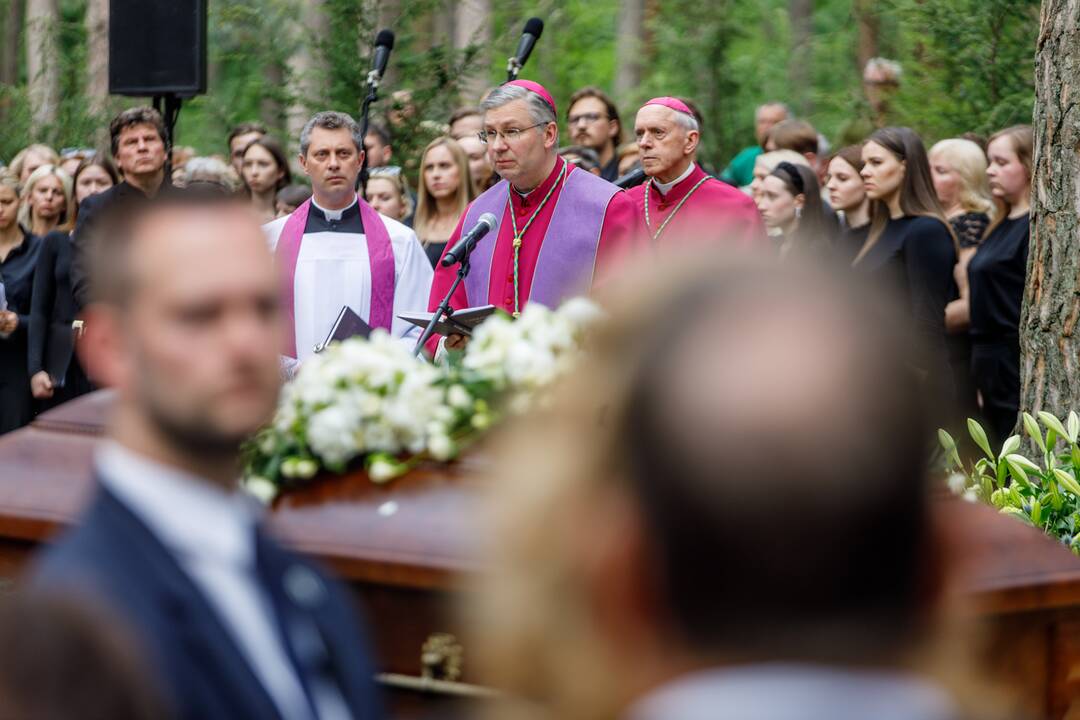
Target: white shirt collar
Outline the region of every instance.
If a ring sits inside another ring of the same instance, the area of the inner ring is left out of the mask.
[[[797,717],[809,720],[860,720],[873,717],[877,720],[945,720],[955,717],[956,707],[944,690],[927,680],[907,673],[821,666],[777,663],[712,669],[686,675],[655,690],[631,706],[622,720],[659,720],[673,718],[684,720],[768,720]]]
[[[315,201],[314,196],[312,196],[312,206],[316,208],[325,215],[326,219],[336,221],[340,220],[345,212],[357,204],[358,200],[355,194],[352,197],[352,202],[345,207],[337,210],[329,210],[322,207]]]
[[[662,195],[666,195],[673,187],[690,176],[695,169],[697,163],[691,162],[685,171],[680,176],[670,183],[660,183],[654,179],[653,184]]]
[[[142,520],[161,541],[177,555],[250,566],[254,564],[255,510],[250,500],[239,491],[229,492],[212,482],[151,460],[110,440],[103,443],[95,455],[95,463],[102,483]]]

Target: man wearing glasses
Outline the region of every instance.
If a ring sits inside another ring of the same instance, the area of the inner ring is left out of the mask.
[[[600,177],[613,183],[618,177],[618,159],[616,151],[622,136],[622,127],[617,108],[612,100],[600,88],[589,86],[578,90],[571,96],[567,118],[567,128],[574,144],[593,149],[599,155],[601,170]]]
[[[558,156],[558,130],[555,103],[543,85],[527,80],[514,80],[492,91],[482,103],[483,129],[480,134],[495,172],[503,179],[470,204],[446,246],[452,249],[464,231],[474,227],[483,213],[493,213],[499,220],[498,229],[477,242],[470,259],[471,269],[464,283],[455,291],[451,305],[455,309],[491,304],[516,316],[529,301],[556,308],[564,299],[586,292],[597,277],[631,250],[639,234],[639,222],[632,202],[618,187],[571,165]],[[429,310],[434,311],[451,287],[457,272],[457,266],[444,267],[437,265],[429,300]],[[462,349],[467,339],[456,334],[446,338],[446,349]],[[432,342],[427,348],[434,353],[438,343]]]

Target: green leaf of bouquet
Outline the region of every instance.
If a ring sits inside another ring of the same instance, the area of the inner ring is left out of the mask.
[[[1031,520],[1023,510],[1012,506],[1007,506],[1001,509],[1001,513],[1015,517],[1030,525],[1032,524]]]
[[[1042,517],[1042,505],[1038,499],[1032,500],[1031,509],[1031,519],[1033,524],[1038,525],[1041,523]]]
[[[1074,495],[1080,498],[1080,484],[1072,474],[1059,468],[1055,468],[1051,471],[1058,483]]]
[[[1024,468],[1009,456],[1005,459],[1010,475],[1019,482],[1025,485],[1031,485]]]
[[[1021,439],[1019,435],[1012,435],[1005,440],[998,458],[999,460],[1004,457],[1013,453],[1020,447]]]
[[[956,447],[956,442],[946,430],[938,428],[938,435],[939,443],[946,452],[949,452]]]
[[[990,448],[990,446],[985,431],[978,422],[970,417],[967,422],[969,433],[976,444],[993,461],[996,457]]]
[[[1040,467],[1032,461],[1021,454],[1011,453],[1006,457],[1010,460],[1018,464],[1026,470],[1029,471],[1038,473],[1042,471]],[[1012,436],[1017,438],[1019,436]]]
[[[1067,420],[1067,425],[1068,435],[1070,442],[1075,443],[1077,442],[1078,433],[1080,433],[1080,415],[1079,417],[1074,409],[1069,414]]]
[[[1045,453],[1046,451],[1046,443],[1036,420],[1030,413],[1024,412],[1022,416],[1024,427],[1029,436],[1039,447]]]
[[[1051,413],[1044,411],[1039,411],[1038,416],[1043,425],[1052,430],[1060,437],[1069,437],[1069,433],[1059,419]],[[1048,442],[1048,448],[1053,446]]]

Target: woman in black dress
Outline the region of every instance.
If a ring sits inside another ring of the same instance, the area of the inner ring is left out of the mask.
[[[1030,126],[1022,125],[1002,130],[991,138],[987,151],[990,161],[987,173],[991,190],[997,207],[994,220],[967,267],[968,293],[966,300],[955,309],[956,321],[968,323],[972,344],[971,373],[979,394],[981,409],[993,442],[1000,443],[1013,431],[1019,410],[1020,376],[1019,322],[1022,300],[1026,279],[1029,233],[1029,218],[1033,147],[1033,134]]]
[[[841,223],[836,250],[850,263],[857,255],[865,244],[870,228],[870,203],[860,174],[864,164],[862,158],[862,145],[852,145],[837,151],[830,159],[827,166],[828,171],[826,184],[831,208],[841,216]]]
[[[76,319],[70,279],[72,251],[69,231],[52,231],[43,239],[34,275],[28,342],[28,371],[31,393],[36,400],[38,411],[48,409],[90,391],[92,387],[74,353],[72,322]],[[102,154],[95,154],[81,163],[74,174],[75,208],[88,197],[107,190],[118,182],[118,173],[110,160]]]
[[[28,423],[32,417],[32,400],[27,372],[27,342],[33,275],[40,244],[39,238],[32,236],[18,224],[19,197],[17,193],[18,177],[9,171],[2,171],[0,175],[0,282],[3,286],[4,302],[0,307],[0,434],[19,428]]]
[[[927,387],[933,398],[951,409],[955,398],[954,384],[948,360],[944,322],[945,306],[956,294],[953,271],[957,256],[955,238],[934,192],[926,153],[920,137],[911,128],[891,127],[875,131],[862,147],[864,166],[861,173],[871,205],[871,223],[867,241],[853,263],[856,270],[882,278],[883,286],[892,286],[910,309],[915,327],[921,337],[926,359]]]

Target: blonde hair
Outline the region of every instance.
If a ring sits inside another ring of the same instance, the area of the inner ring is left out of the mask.
[[[408,183],[401,168],[397,166],[384,166],[373,168],[369,172],[369,181],[379,179],[386,180],[392,184],[399,196],[402,207],[402,216],[394,219],[401,220],[408,217],[414,210],[413,201],[409,191]]]
[[[447,136],[441,136],[430,142],[423,151],[419,167],[418,197],[413,226],[418,237],[425,246],[431,241],[441,241],[441,238],[433,238],[429,236],[430,226],[437,212],[436,200],[428,188],[424,179],[424,165],[429,152],[437,147],[444,146],[450,153],[459,170],[459,182],[455,200],[457,207],[456,211],[459,215],[464,212],[470,201],[474,198],[472,181],[467,156],[457,141]]]
[[[59,179],[65,198],[65,203],[60,215],[56,229],[69,232],[75,213],[75,207],[73,197],[73,184],[71,176],[57,165],[48,164],[38,168],[29,176],[20,194],[21,205],[18,216],[20,224],[27,230],[32,230],[33,219],[29,200],[36,184],[47,177],[54,176]]]
[[[994,208],[991,198],[986,172],[988,165],[985,153],[977,144],[969,140],[960,138],[951,138],[940,141],[932,146],[928,154],[932,165],[934,157],[939,157],[946,162],[962,181],[958,200],[965,213],[992,213]]]
[[[781,149],[760,154],[755,160],[755,168],[759,164],[766,169],[766,174],[773,172],[780,163],[785,161],[794,164],[809,167],[809,163],[805,156],[793,150]]]
[[[36,143],[23,148],[12,160],[10,164],[11,171],[14,172],[17,178],[21,179],[23,167],[27,156],[33,152],[39,153],[47,158],[47,164],[59,166],[60,162],[60,158],[57,152],[51,147],[47,145]]]

